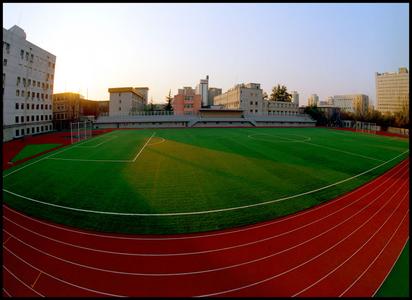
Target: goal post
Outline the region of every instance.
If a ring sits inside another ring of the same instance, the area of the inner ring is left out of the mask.
[[[366,122],[356,121],[354,125],[355,128],[357,132],[362,132],[376,134],[377,128],[376,123]]]
[[[87,121],[83,121],[75,122],[70,123],[70,132],[71,144],[87,139],[91,137],[92,137],[92,127],[93,125],[91,121],[85,120]]]

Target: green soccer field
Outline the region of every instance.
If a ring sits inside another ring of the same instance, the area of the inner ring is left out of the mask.
[[[394,166],[409,155],[409,141],[405,139],[318,128],[195,128],[183,129],[116,130],[46,154],[3,172],[3,198],[8,205],[29,215],[76,227],[107,232],[161,234],[197,232],[251,224],[289,214],[321,203],[356,188]]]

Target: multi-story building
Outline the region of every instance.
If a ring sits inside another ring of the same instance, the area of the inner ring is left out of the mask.
[[[299,112],[299,103],[293,102],[278,101],[264,100],[263,105],[263,114],[274,115],[297,115]]]
[[[398,111],[402,111],[409,112],[409,74],[407,68],[399,68],[398,72],[375,73],[375,77],[376,87],[377,110],[378,110],[384,113],[393,113]]]
[[[299,95],[297,91],[293,91],[291,92],[292,98],[292,102],[296,104],[298,107],[299,105]]]
[[[147,93],[144,92],[149,89],[146,88],[120,87],[118,88],[109,88],[108,91],[110,94],[109,111],[109,115],[112,116],[131,115],[135,112],[143,111],[145,106],[147,103]],[[143,92],[142,89],[146,89]]]
[[[194,89],[190,87],[184,87],[178,90],[178,94],[174,96],[172,103],[173,110],[175,115],[194,115],[198,113],[202,105],[201,100],[201,95],[196,93]]]
[[[330,96],[328,99],[328,104],[322,106],[329,106],[338,107],[342,110],[341,111],[354,113],[356,112],[361,113],[365,113],[368,111],[369,105],[369,98],[367,95],[361,94],[353,94],[349,95],[336,95],[332,97],[332,102]]]
[[[201,96],[201,99],[202,107],[206,107],[212,105],[207,101],[209,101],[208,92],[208,85],[209,77],[207,74],[206,79],[201,79],[199,84],[196,87],[195,93]]]
[[[7,141],[12,139],[34,134],[48,132],[53,130],[52,119],[52,99],[54,79],[56,56],[26,40],[26,34],[22,28],[15,25],[9,29],[3,28],[3,136],[3,141]]]
[[[83,117],[88,117],[93,116],[93,118],[97,118],[101,113],[103,114],[108,113],[108,107],[109,101],[103,101],[89,100],[85,99],[82,95],[78,93],[67,92],[65,93],[59,93],[53,94],[53,122],[54,128],[60,130],[66,128],[70,128],[70,122],[75,122],[79,121]]]
[[[262,90],[260,87],[260,84],[254,83],[249,83],[247,84],[239,84],[230,89],[226,92],[218,96],[214,97],[214,105],[221,105],[226,108],[231,109],[240,109],[244,110],[246,114],[262,114],[264,110]]]
[[[312,94],[308,99],[308,106],[318,106],[319,100],[319,98],[317,94]]]
[[[213,106],[214,104],[214,97],[215,97],[222,94],[222,89],[220,88],[216,88],[210,87],[208,90],[208,106]]]

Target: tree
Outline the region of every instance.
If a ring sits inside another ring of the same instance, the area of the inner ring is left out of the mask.
[[[173,99],[173,97],[171,97],[171,90],[169,90],[169,94],[170,95],[166,96],[166,104],[164,108],[167,111],[173,111],[173,108],[171,103]]]
[[[291,102],[292,98],[292,95],[287,92],[287,88],[283,85],[281,87],[278,83],[278,85],[272,88],[272,92],[269,100],[274,101],[280,101],[287,102]]]

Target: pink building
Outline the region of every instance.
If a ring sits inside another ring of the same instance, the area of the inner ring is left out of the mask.
[[[196,94],[194,89],[190,87],[184,87],[183,89],[179,89],[177,95],[175,95],[172,104],[175,115],[188,115],[197,114],[201,106],[201,95]]]

